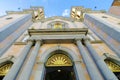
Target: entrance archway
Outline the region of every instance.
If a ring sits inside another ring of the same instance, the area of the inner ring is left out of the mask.
[[[46,73],[45,76],[45,80],[75,80],[75,76],[73,67],[73,63],[71,59],[66,55],[62,53],[58,53],[61,51],[57,52],[54,53],[56,54],[51,55],[48,59],[45,65],[45,69]]]
[[[40,62],[38,70],[39,68],[39,72],[36,74],[40,75],[35,77],[36,79],[37,80],[45,80],[45,78],[47,74],[47,70],[46,63],[51,56],[55,54],[60,54],[58,53],[67,55],[72,62],[73,66],[72,64],[72,67],[74,78],[73,80],[85,80],[85,77],[83,71],[82,73],[83,70],[81,66],[81,60],[79,56],[78,56],[76,52],[66,47],[62,46],[56,46],[52,47],[48,49],[42,53],[41,52],[39,60]]]

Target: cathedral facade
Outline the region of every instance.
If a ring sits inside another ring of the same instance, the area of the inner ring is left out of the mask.
[[[0,80],[120,80],[120,0],[114,0],[113,4],[108,12],[102,10],[96,11],[91,10],[91,9],[78,6],[73,6],[71,9],[70,17],[55,16],[47,18],[45,18],[44,11],[43,7],[34,6],[19,12],[13,11],[7,11],[7,15],[0,17],[0,73]]]

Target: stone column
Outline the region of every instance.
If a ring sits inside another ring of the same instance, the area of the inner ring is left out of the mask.
[[[33,44],[33,42],[32,41],[28,41],[27,45],[25,47],[21,53],[20,55],[12,66],[10,70],[7,75],[2,79],[5,80],[15,80],[15,78],[16,78],[18,73],[22,66],[24,62],[24,61],[26,58]]]
[[[75,61],[74,64],[74,68],[76,75],[76,79],[79,80],[86,80],[84,73],[83,72],[85,71],[82,70],[81,63],[80,62],[82,61]]]
[[[34,48],[27,61],[24,67],[23,68],[23,69],[20,75],[18,80],[29,80],[30,78],[31,73],[34,65],[35,63],[36,58],[38,54],[40,48],[41,42],[40,40],[37,40]]]
[[[86,46],[93,59],[100,71],[103,76],[104,76],[105,80],[118,80],[116,76],[114,75],[112,71],[110,71],[110,70],[107,66],[103,60],[94,49],[90,43],[88,39],[84,39],[85,46]]]
[[[76,43],[78,47],[84,62],[86,66],[88,72],[90,76],[91,80],[102,80],[100,75],[97,70],[95,65],[94,65],[92,60],[89,55],[88,53],[87,55],[87,53],[81,42],[81,40],[77,39],[76,38]]]
[[[45,67],[43,62],[38,62],[38,67],[35,73],[35,79],[33,80],[44,80],[45,77],[44,73],[45,75]]]

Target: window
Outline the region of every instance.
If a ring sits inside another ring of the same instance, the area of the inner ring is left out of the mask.
[[[13,64],[12,62],[5,62],[7,63],[2,63],[4,64],[0,65],[0,80],[2,80],[4,77],[9,71]]]
[[[120,80],[120,65],[116,64],[114,61],[107,59],[104,60],[108,67],[116,76],[119,80]]]
[[[54,25],[54,29],[62,29],[62,24],[60,23],[55,23]]]
[[[47,26],[47,28],[58,29],[67,28],[68,26],[68,24],[64,22],[58,21],[54,21],[56,22],[49,23]]]

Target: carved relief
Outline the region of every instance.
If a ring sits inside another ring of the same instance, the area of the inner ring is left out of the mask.
[[[56,54],[52,56],[47,60],[46,66],[72,66],[72,62],[69,57],[63,54]]]
[[[68,26],[68,24],[64,22],[60,21],[56,21],[52,22],[48,24],[48,28],[58,29],[67,28]]]

